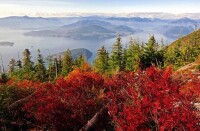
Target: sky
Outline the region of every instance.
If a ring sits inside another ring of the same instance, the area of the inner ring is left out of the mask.
[[[113,14],[124,13],[147,12],[160,12],[176,14],[189,13],[200,13],[200,0],[0,0],[0,17],[13,16],[22,16],[26,15],[33,16],[60,16],[89,13],[95,13],[93,14],[103,13],[107,14],[111,13]]]

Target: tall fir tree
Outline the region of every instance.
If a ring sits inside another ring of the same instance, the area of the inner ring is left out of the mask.
[[[101,49],[97,50],[97,56],[94,62],[94,67],[95,71],[101,74],[104,74],[108,71],[109,67],[109,60],[108,62],[109,58],[109,54],[106,50],[104,46],[102,46]]]
[[[118,35],[117,39],[116,37],[116,42],[113,44],[110,57],[109,62],[110,67],[111,71],[121,71],[123,68],[122,64],[123,54],[121,39],[120,35]]]
[[[86,62],[86,59],[84,55],[81,55],[77,57],[74,62],[74,65],[79,68]]]
[[[68,49],[65,53],[62,60],[62,74],[65,75],[69,74],[73,69],[73,59],[71,55],[71,51]]]
[[[31,51],[30,53],[29,49],[25,49],[23,53],[23,64],[22,69],[19,70],[19,72],[21,72],[19,76],[20,79],[25,79],[32,80],[34,76],[34,65],[33,67],[34,64],[31,60]]]
[[[146,46],[144,48],[144,52],[142,56],[141,55],[141,60],[142,68],[144,69],[153,65],[158,66],[162,66],[164,62],[163,63],[164,57],[164,56],[163,52],[159,50],[159,46],[157,42],[156,41],[154,36],[150,36],[148,43],[146,43]]]
[[[36,80],[45,81],[46,77],[46,69],[44,65],[44,61],[40,51],[38,48],[38,54],[36,62],[35,69],[34,80]]]
[[[127,57],[126,70],[131,71],[136,71],[139,67],[140,61],[140,57],[142,53],[143,52],[141,48],[142,48],[139,43],[139,40],[133,40],[131,36],[131,38],[129,44],[129,46],[127,50]]]
[[[25,49],[23,53],[23,66],[24,70],[28,71],[32,71],[33,69],[33,62],[31,60],[31,51],[30,53],[29,49]]]
[[[11,59],[9,63],[9,74],[12,76],[15,71],[16,62],[15,59]]]
[[[57,59],[57,65],[58,75],[60,75],[62,71],[62,66],[63,68],[62,63],[62,56],[60,54]]]
[[[126,48],[124,48],[122,54],[123,52],[122,57],[122,63],[121,70],[126,70],[128,58],[128,53]]]
[[[16,63],[17,68],[20,69],[22,68],[22,64],[21,60],[18,60]]]
[[[51,55],[50,56],[50,51],[49,54],[47,58],[48,65],[47,68],[47,72],[49,83],[53,78],[53,68],[52,70],[53,66],[53,59]]]

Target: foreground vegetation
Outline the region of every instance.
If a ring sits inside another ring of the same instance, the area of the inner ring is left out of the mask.
[[[1,130],[58,130],[120,130],[156,130],[200,130],[199,121],[199,112],[200,84],[198,66],[195,73],[188,73],[183,75],[175,71],[182,65],[198,60],[200,46],[196,41],[196,46],[191,47],[192,51],[187,50],[186,54],[183,46],[176,46],[175,44],[168,46],[159,46],[154,37],[155,36],[151,36],[148,42],[144,45],[135,40],[131,39],[128,47],[123,48],[121,42],[120,36],[118,36],[110,54],[107,52],[105,46],[98,50],[97,56],[92,66],[88,64],[84,56],[79,56],[75,61],[71,56],[70,50],[67,50],[63,57],[54,58],[48,57],[47,69],[39,49],[37,60],[34,64],[31,60],[31,53],[27,48],[24,52],[24,57],[22,61],[11,60],[8,74],[3,74],[0,83],[0,126]],[[192,34],[197,34],[199,30]],[[179,40],[178,44],[183,41]],[[192,54],[194,50],[196,54]],[[168,65],[173,64],[173,66]]]

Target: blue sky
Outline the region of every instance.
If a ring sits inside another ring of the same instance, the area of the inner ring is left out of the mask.
[[[161,12],[177,14],[184,13],[200,13],[200,0],[0,0],[0,16],[21,15],[33,15],[37,16],[44,15],[54,15],[59,14],[61,15],[77,13],[115,13],[113,14],[122,13],[147,12]]]

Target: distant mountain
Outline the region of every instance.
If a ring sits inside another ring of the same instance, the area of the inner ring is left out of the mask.
[[[152,22],[152,19],[151,18],[147,18],[135,17],[111,17],[107,19],[110,20],[114,20],[121,21],[125,21],[138,22]]]
[[[194,20],[186,17],[184,18],[183,18],[171,21],[170,24],[174,24],[184,26],[186,25],[187,27],[188,25],[195,26],[197,23],[198,22]]]
[[[193,27],[189,26],[170,26],[166,28],[164,32],[164,35],[170,38],[177,38],[188,34],[192,32],[193,31],[194,31]]]
[[[134,33],[132,34],[136,33],[136,30],[133,29],[127,26],[120,25],[122,26],[118,26],[114,28],[114,31],[119,33],[121,32]]]
[[[79,21],[68,25],[62,26],[55,30],[49,30],[33,31],[25,33],[24,35],[29,36],[39,36],[60,37],[66,37],[74,39],[103,39],[112,38],[116,36],[116,33],[120,33],[123,36],[132,34],[138,31],[142,32],[140,31],[142,30],[136,30],[131,28],[127,26],[120,26],[114,25],[108,22],[96,20],[82,20],[84,21]]]
[[[88,25],[86,26],[82,26],[78,28],[75,28],[69,31],[69,33],[78,33],[85,34],[89,34],[100,33],[98,34],[103,33],[114,33],[114,32],[103,27],[98,25]]]
[[[68,29],[64,30],[65,29],[50,30],[34,31],[28,32],[23,35],[30,36],[47,37],[66,37],[78,40],[81,39],[81,40],[90,39],[103,39],[115,37],[116,34],[114,32],[107,29],[103,27],[95,25],[90,25],[92,26],[88,26],[80,27],[72,29]]]
[[[16,28],[19,29],[19,28],[26,29],[36,28],[45,27],[60,26],[64,24],[57,19],[53,18],[48,18],[36,17],[22,16],[24,17],[13,16],[11,17],[0,18],[0,27]]]
[[[93,54],[92,53],[92,52],[87,49],[83,48],[79,48],[71,50],[71,54],[74,60],[75,59],[79,56],[82,55],[84,55],[85,56],[87,60],[91,58]],[[65,52],[58,52],[60,53],[53,54],[52,57],[58,57],[59,55],[63,56]]]
[[[170,13],[156,12],[137,12],[133,13],[125,13],[117,14],[117,16],[130,17],[135,17],[150,18],[154,18],[169,19],[177,19],[187,17],[193,19],[200,19],[200,13],[191,13],[175,14]],[[110,16],[115,16],[111,14]]]
[[[68,25],[62,26],[61,25],[60,29],[69,29],[67,30],[77,28],[85,26],[97,25],[105,28],[109,27],[113,27],[113,25],[111,23],[103,21],[104,20],[81,20],[79,21]]]

